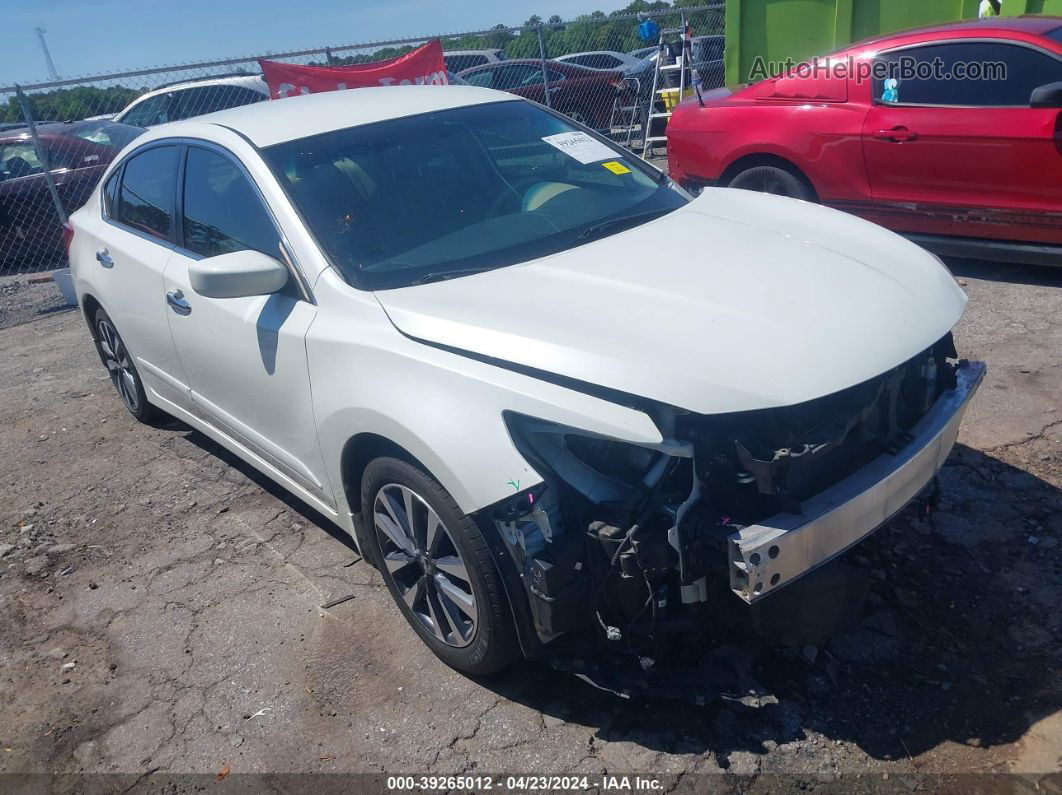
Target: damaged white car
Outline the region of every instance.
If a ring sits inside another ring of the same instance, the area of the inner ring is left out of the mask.
[[[782,600],[789,586],[869,535],[930,485],[953,445],[966,406],[984,374],[983,364],[958,361],[950,333],[967,299],[940,260],[895,234],[846,214],[793,200],[736,190],[710,189],[695,200],[637,157],[544,108],[507,94],[477,88],[410,86],[319,94],[257,104],[152,129],[117,157],[90,203],[72,216],[68,243],[77,292],[99,352],[127,408],[141,420],[164,411],[213,438],[343,528],[378,568],[408,623],[442,660],[470,674],[494,672],[517,658],[569,647],[582,659],[633,659],[640,674],[688,639],[709,636],[729,616],[753,622],[755,603]]]

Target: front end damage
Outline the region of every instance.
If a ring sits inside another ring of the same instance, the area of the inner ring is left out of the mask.
[[[515,445],[543,477],[543,483],[491,508],[488,514],[520,576],[536,635],[559,666],[622,696],[638,692],[673,695],[701,702],[721,697],[759,704],[763,700],[731,651],[712,657],[704,651],[718,647],[723,628],[765,625],[756,619],[761,600],[781,601],[792,583],[817,571],[873,532],[931,485],[955,442],[962,414],[985,373],[985,365],[957,360],[950,334],[898,367],[844,391],[794,406],[706,417],[652,403],[638,406],[652,415],[664,441],[650,448],[608,439],[520,415],[506,416]],[[820,592],[815,614],[840,616],[844,611],[822,606]],[[851,595],[841,587],[830,592],[835,602],[851,602]]]

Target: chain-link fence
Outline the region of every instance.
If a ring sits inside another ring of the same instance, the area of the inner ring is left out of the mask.
[[[372,62],[400,56],[431,40],[440,38],[451,81],[500,89],[549,106],[642,154],[645,135],[659,136],[667,118],[653,114],[664,110],[668,86],[681,85],[709,89],[723,84],[723,8],[721,4],[658,11],[647,14],[596,14],[567,22],[555,16],[544,22],[534,17],[524,27],[496,27],[481,31],[227,59],[32,84],[0,86],[0,276],[62,267],[64,218],[85,202],[111,159],[144,128],[270,98],[258,62],[259,58],[295,64],[337,66]],[[674,68],[657,73],[656,64],[674,64],[682,52],[676,46],[686,25],[691,39],[681,81],[675,81]]]

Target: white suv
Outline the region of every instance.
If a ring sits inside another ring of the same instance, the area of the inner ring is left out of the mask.
[[[115,121],[141,127],[148,127],[263,101],[270,99],[268,87],[262,76],[232,76],[226,77],[191,81],[165,86],[140,96],[114,117]]]
[[[658,659],[663,637],[710,626],[727,603],[745,611],[867,536],[921,491],[945,461],[984,366],[958,362],[949,335],[967,300],[941,261],[900,237],[852,216],[803,202],[738,190],[710,189],[694,200],[637,157],[545,108],[505,93],[470,87],[410,86],[317,94],[253,105],[150,130],[115,159],[93,198],[71,217],[70,255],[77,293],[100,353],[127,408],[142,421],[164,411],[213,438],[343,528],[380,571],[402,614],[437,655],[463,672],[486,673],[562,639]]]

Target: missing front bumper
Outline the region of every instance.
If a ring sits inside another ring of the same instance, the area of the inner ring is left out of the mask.
[[[758,524],[747,526],[728,537],[730,585],[735,594],[750,604],[770,594],[829,561],[866,537],[894,516],[922,491],[943,465],[955,442],[963,414],[970,399],[979,386],[987,369],[983,362],[969,362],[958,370],[956,387],[939,398],[931,410],[911,430],[912,441],[895,454],[884,454],[841,482],[805,501],[802,514],[778,514]]]

